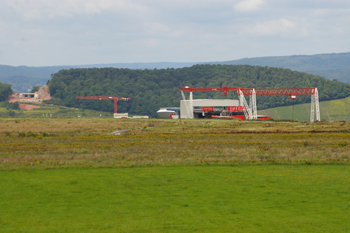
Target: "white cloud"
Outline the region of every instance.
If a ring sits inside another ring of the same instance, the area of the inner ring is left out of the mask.
[[[273,20],[261,23],[257,23],[254,27],[251,28],[246,30],[249,34],[261,35],[265,36],[286,34],[295,29],[296,27],[295,23],[291,21],[284,18],[282,18],[278,20]]]
[[[233,6],[236,11],[243,12],[249,12],[258,10],[260,7],[264,2],[263,0],[245,0],[240,2]]]
[[[172,37],[180,37],[184,35],[185,33],[182,31],[175,31],[170,34]]]
[[[55,17],[67,17],[71,18],[75,15],[89,15],[100,14],[104,12],[123,12],[123,13],[135,11],[144,11],[148,8],[140,4],[134,3],[132,1],[122,0],[54,0],[49,1],[47,0],[3,0],[5,4],[12,7],[16,11],[25,19],[30,20],[42,19],[48,17],[52,18]]]
[[[150,22],[146,23],[148,30],[152,33],[162,32],[166,32],[169,31],[169,27],[161,23],[155,22]]]
[[[301,29],[300,35],[303,37],[307,37],[309,35],[309,31],[308,30],[304,25]]]
[[[183,0],[170,1],[158,0],[0,0],[0,64],[27,65],[46,65],[151,61],[213,61],[238,59],[244,57],[280,55],[350,51],[350,45],[348,41],[350,30],[347,24],[350,20],[350,0]],[[337,49],[333,51],[331,45],[337,45]]]
[[[328,9],[315,9],[314,11],[314,15],[319,16],[325,16],[330,13],[330,10]]]
[[[147,46],[150,47],[155,47],[159,44],[159,40],[157,39],[149,39],[147,42]]]

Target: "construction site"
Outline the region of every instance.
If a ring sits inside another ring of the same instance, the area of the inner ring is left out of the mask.
[[[42,86],[36,92],[32,93],[23,93],[15,92],[10,96],[9,97],[9,101],[10,103],[19,102],[19,108],[23,110],[29,110],[38,109],[41,107],[36,105],[32,105],[31,103],[37,104],[41,104],[44,100],[50,100],[51,98],[50,93],[49,95],[49,90],[48,86]]]
[[[157,112],[159,118],[185,119],[204,118],[236,118],[242,120],[266,120],[272,118],[266,115],[258,115],[256,96],[263,95],[288,95],[290,99],[296,99],[298,95],[310,95],[311,97],[310,122],[320,121],[320,113],[318,91],[316,87],[308,88],[290,88],[268,89],[242,88],[230,88],[226,86],[219,88],[193,88],[186,86],[179,89],[181,91],[182,99],[180,102],[180,107],[162,107]],[[197,91],[222,91],[222,95],[227,95],[229,91],[236,91],[239,100],[231,99],[193,99],[193,93]],[[114,100],[114,118],[128,118],[128,113],[117,113],[117,104],[119,100],[127,101],[131,98],[124,98],[113,96],[77,96],[76,99]],[[133,118],[148,118],[148,116],[136,116]],[[187,100],[184,93],[189,91],[189,97]],[[246,100],[246,96],[249,96],[249,101]]]
[[[311,98],[310,115],[309,122],[320,121],[320,110],[318,90],[316,87],[304,88],[289,88],[267,89],[243,88],[229,87],[225,86],[220,88],[194,88],[186,86],[179,89],[182,98],[179,102],[179,107],[161,107],[157,112],[158,118],[185,119],[199,119],[203,118],[208,119],[227,119],[234,118],[242,120],[268,120],[272,116],[266,115],[258,114],[257,103],[257,96],[280,95],[289,96],[289,99],[294,100],[301,95],[309,95]],[[51,99],[47,86],[38,88],[40,89],[34,93],[14,93],[10,98],[10,102],[20,102],[19,107],[24,110],[32,110],[40,108],[42,101]],[[76,96],[76,99],[97,100],[112,100],[114,103],[114,118],[149,118],[149,116],[145,115],[134,116],[129,117],[128,112],[122,113],[118,113],[118,101],[130,101],[130,97],[127,98],[114,96]],[[225,98],[219,99],[198,99],[194,98],[194,92],[202,92],[204,91],[220,91]],[[237,99],[227,99],[226,97],[230,91],[237,95]]]
[[[258,115],[256,96],[259,95],[288,95],[290,99],[296,99],[298,95],[310,95],[311,97],[310,122],[319,121],[320,121],[320,113],[318,92],[317,88],[291,88],[269,89],[241,88],[230,88],[226,86],[221,88],[193,88],[186,86],[179,89],[181,91],[182,99],[180,102],[180,107],[164,107],[157,111],[159,117],[176,119],[180,118],[184,119],[205,118],[237,118],[241,120],[258,120],[256,119],[265,120],[272,118],[265,115]],[[231,99],[193,99],[193,93],[197,91],[222,91],[222,95],[227,95],[229,91],[233,91],[237,92],[239,100]],[[184,92],[189,92],[189,97],[187,100]],[[246,100],[246,96],[249,96],[249,101]]]

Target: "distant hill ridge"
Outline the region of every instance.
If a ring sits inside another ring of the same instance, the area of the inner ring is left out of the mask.
[[[268,57],[250,58],[246,58],[237,60],[222,62],[218,62],[221,64],[248,65],[252,65],[267,66],[273,67],[286,68],[302,72],[319,71],[335,70],[350,69],[350,53],[334,53],[330,54],[306,55],[279,56]]]
[[[350,53],[333,53],[331,54],[303,55],[281,56],[250,58],[245,58],[237,60],[217,62],[166,62],[144,63],[120,63],[102,64],[55,66],[38,67],[18,66],[17,67],[4,65],[0,65],[0,82],[11,84],[14,89],[22,92],[36,85],[45,85],[50,78],[51,80],[51,75],[63,69],[80,68],[102,68],[107,67],[116,68],[139,69],[158,69],[191,67],[196,64],[216,64],[239,65],[267,66],[272,67],[285,68],[297,71],[311,73],[331,80],[336,79],[339,81],[350,83]]]

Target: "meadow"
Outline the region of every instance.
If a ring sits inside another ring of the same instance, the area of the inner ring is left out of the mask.
[[[339,121],[350,121],[350,97],[347,98],[328,101],[324,101],[320,102],[320,113],[321,119],[324,119],[330,122]],[[309,102],[305,104],[301,104],[272,108],[267,109],[258,111],[259,114],[266,115],[270,116],[275,119],[292,119],[303,122],[308,122],[310,119],[310,109],[311,107]]]
[[[258,121],[254,122],[230,120],[202,120],[138,119],[82,118],[1,118],[0,123],[0,169],[4,170],[21,169],[49,169],[63,167],[123,167],[146,166],[204,165],[278,164],[348,164],[350,157],[348,152],[350,145],[350,124],[346,122],[320,123],[311,124],[295,122]],[[109,134],[119,130],[129,130],[125,134],[117,135]]]
[[[10,110],[0,106],[0,118],[10,117],[10,111],[16,117],[27,117],[31,118],[36,117],[76,117],[80,116],[85,117],[87,116],[92,117],[111,117],[112,115],[111,113],[91,110],[87,109],[73,108],[61,106],[54,105],[43,103],[34,103],[22,102],[22,104],[31,105],[40,107],[39,109],[31,110],[30,111],[18,109],[15,110],[11,109]]]
[[[194,120],[144,119],[79,118],[0,118],[0,232],[282,232],[349,232],[350,210],[350,172],[349,168],[350,124],[346,122],[319,122],[313,124],[283,121]],[[111,132],[126,130],[122,135],[112,135]]]
[[[116,169],[108,169],[104,168],[90,169],[73,168],[49,170],[22,170],[1,172],[0,187],[0,226],[1,232],[349,232],[350,208],[350,172],[347,165],[297,166],[284,165],[274,166],[206,166],[140,167]]]

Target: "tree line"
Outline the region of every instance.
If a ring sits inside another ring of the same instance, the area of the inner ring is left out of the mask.
[[[77,100],[75,96],[106,96],[131,97],[131,101],[118,101],[118,112],[128,112],[132,114],[148,115],[152,117],[157,117],[156,111],[161,107],[174,107],[179,106],[179,102],[182,97],[179,88],[185,86],[200,88],[212,88],[226,86],[231,87],[254,88],[299,88],[318,87],[320,101],[338,99],[350,96],[350,84],[339,82],[335,80],[330,80],[310,74],[279,68],[243,65],[195,65],[191,67],[174,69],[135,70],[112,68],[95,68],[62,70],[54,74],[49,83],[50,94],[55,98],[50,102],[71,107],[77,107],[109,112],[113,112],[113,101]],[[274,107],[310,102],[310,96],[300,96],[295,100],[290,100],[288,96],[257,96],[257,103],[258,109],[264,109]],[[236,92],[229,92],[228,96],[223,96],[221,92],[194,92],[194,99],[215,98],[229,98],[238,99]]]

